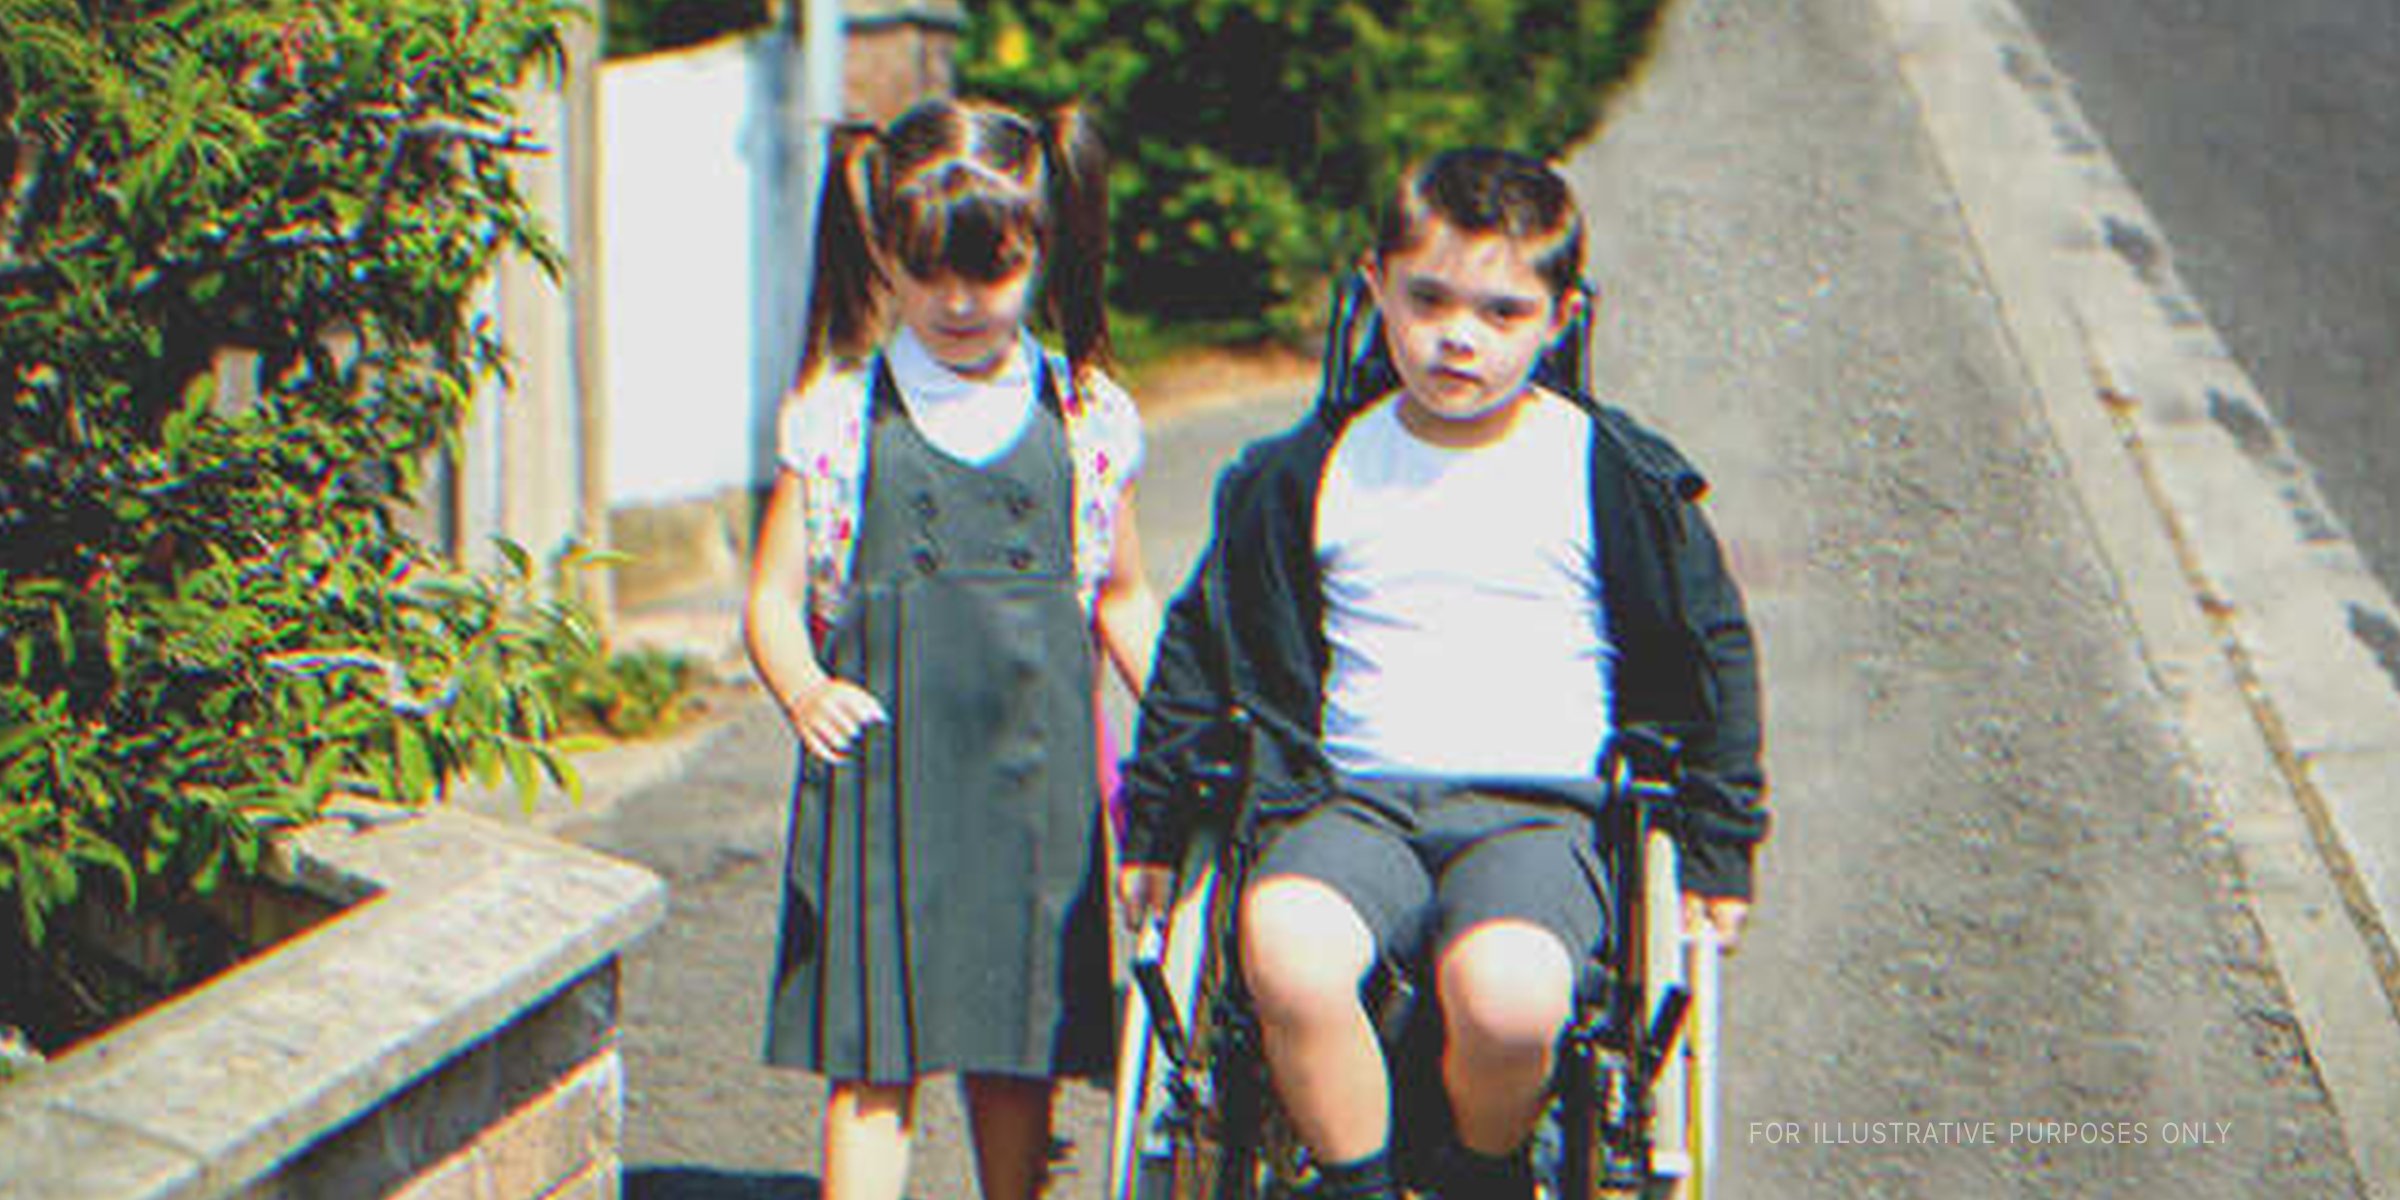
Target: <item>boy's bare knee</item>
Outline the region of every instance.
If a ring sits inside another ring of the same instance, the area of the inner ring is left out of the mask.
[[[1273,876],[1252,886],[1243,895],[1240,918],[1240,944],[1244,977],[1261,1019],[1273,1025],[1308,1024],[1358,1006],[1358,986],[1373,958],[1373,935],[1350,903],[1325,883],[1299,876]]]
[[[1496,921],[1475,927],[1450,945],[1439,966],[1440,997],[1450,1036],[1476,1055],[1546,1055],[1572,1013],[1573,962],[1565,946],[1549,931],[1524,922]]]

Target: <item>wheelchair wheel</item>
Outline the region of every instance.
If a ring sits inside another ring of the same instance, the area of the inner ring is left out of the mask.
[[[1128,997],[1127,1038],[1118,1084],[1119,1126],[1110,1194],[1117,1200],[1282,1200],[1295,1194],[1300,1173],[1297,1144],[1275,1110],[1253,1031],[1236,998],[1237,981],[1229,950],[1237,888],[1219,885],[1217,841],[1202,834],[1188,854],[1153,979]]]
[[[1571,1034],[1563,1048],[1559,1089],[1546,1131],[1548,1162],[1546,1200],[1704,1200],[1710,1190],[1716,1134],[1715,1065],[1718,951],[1712,934],[1686,935],[1682,926],[1673,845],[1664,833],[1652,833],[1639,864],[1645,892],[1637,912],[1644,941],[1640,955],[1619,962],[1634,969],[1613,1010],[1594,1014]]]
[[[1297,1145],[1276,1113],[1263,1078],[1243,1062],[1220,1074],[1215,1111],[1207,1128],[1195,1128],[1168,1139],[1168,1154],[1144,1161],[1149,1188],[1139,1192],[1139,1200],[1290,1200],[1300,1194],[1303,1180]]]

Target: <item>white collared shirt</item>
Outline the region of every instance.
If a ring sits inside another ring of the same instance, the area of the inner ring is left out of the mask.
[[[973,466],[984,466],[1004,455],[1023,432],[1037,404],[1031,365],[1040,351],[1027,335],[1012,345],[1000,366],[986,377],[964,377],[933,357],[918,337],[903,325],[886,348],[886,356],[908,417],[924,437],[945,454]]]

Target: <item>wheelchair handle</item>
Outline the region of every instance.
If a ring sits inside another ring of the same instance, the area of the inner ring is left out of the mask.
[[[1680,795],[1680,742],[1671,735],[1653,728],[1638,726],[1617,731],[1603,752],[1599,772],[1611,800],[1622,798],[1655,801],[1672,801]]]
[[[1142,922],[1131,964],[1131,971],[1148,1010],[1154,1034],[1169,1060],[1179,1073],[1188,1069],[1190,1062],[1189,1041],[1164,974],[1165,922],[1155,917]]]

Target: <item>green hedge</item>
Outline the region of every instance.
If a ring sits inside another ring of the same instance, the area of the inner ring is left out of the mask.
[[[770,18],[766,0],[606,0],[603,30],[604,53],[609,57],[629,57],[698,44],[726,35],[757,29]],[[805,0],[789,0],[796,5]]]
[[[1555,156],[1594,126],[1606,88],[1637,61],[1659,0],[1466,0],[1441,4],[1391,0],[983,0],[960,64],[964,89],[1036,109],[1080,98],[1100,113],[1117,156],[1113,185],[1117,305],[1128,313],[1170,323],[1199,322],[1233,333],[1290,333],[1314,318],[1324,277],[1363,247],[1384,193],[1407,162],[1438,149],[1477,142]]]
[[[336,790],[422,800],[456,773],[559,775],[554,665],[591,652],[592,630],[573,608],[545,599],[521,550],[496,577],[459,575],[409,539],[398,520],[477,389],[503,365],[503,349],[473,316],[475,294],[500,252],[555,256],[513,183],[511,161],[535,148],[513,121],[509,90],[557,61],[564,6],[551,0],[0,0],[0,492],[0,893],[37,944],[48,916],[99,881],[128,902],[207,888],[257,862],[262,826],[308,817]],[[247,353],[256,399],[219,401],[216,363],[232,350]]]

